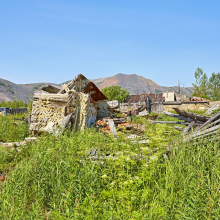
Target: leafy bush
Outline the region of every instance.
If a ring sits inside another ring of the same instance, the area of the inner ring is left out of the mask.
[[[110,87],[106,87],[102,89],[101,90],[101,91],[108,99],[112,101],[113,100],[118,100],[121,104],[126,99],[129,94],[130,93],[126,90],[128,89],[121,89],[121,86],[108,86]]]

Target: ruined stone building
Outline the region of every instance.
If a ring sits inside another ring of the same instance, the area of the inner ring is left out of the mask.
[[[89,81],[86,77],[80,74],[67,85],[62,85],[63,88],[61,90],[54,87],[50,85],[41,89],[43,92],[34,94],[32,110],[29,130],[33,133],[46,131],[53,132],[59,130],[63,130],[68,123],[74,131],[83,129],[86,127],[91,127],[92,124],[96,122],[98,118],[109,117],[111,114],[111,109],[106,101],[107,99],[105,95],[101,92],[93,82]]]

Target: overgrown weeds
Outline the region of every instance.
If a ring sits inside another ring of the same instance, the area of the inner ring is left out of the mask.
[[[172,126],[157,124],[152,125],[146,122],[146,137],[150,141],[146,144],[141,144],[136,141],[131,141],[121,134],[116,138],[106,135],[93,129],[89,129],[73,134],[67,130],[64,135],[57,137],[45,135],[29,146],[21,148],[19,154],[14,154],[12,150],[7,152],[1,148],[0,156],[4,154],[4,161],[0,160],[1,170],[8,172],[7,163],[10,158],[13,165],[5,183],[0,186],[0,219],[7,219],[139,219],[219,219],[220,152],[219,141],[181,142],[181,137],[173,131]],[[171,147],[171,152],[166,151],[167,144]],[[156,152],[152,150],[158,148]]]
[[[7,115],[5,116],[0,116],[0,142],[11,142],[20,141],[24,140],[25,137],[28,137],[29,133],[28,123],[23,123],[20,121],[15,121],[14,118],[22,118],[23,115]],[[14,123],[17,122],[19,123]],[[26,115],[25,117],[27,117]]]

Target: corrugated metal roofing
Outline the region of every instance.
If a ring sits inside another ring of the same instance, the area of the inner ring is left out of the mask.
[[[146,94],[144,95],[148,95],[152,103],[159,102],[160,103],[165,101],[165,98],[163,97],[163,93],[148,93],[150,94]]]
[[[146,102],[147,98],[149,97],[152,103],[158,102],[160,103],[164,101],[165,100],[163,96],[163,93],[145,93],[147,94],[133,95],[129,95],[127,101],[125,102],[130,104],[133,103],[139,103]]]
[[[131,104],[132,103],[141,103],[146,102],[146,101],[148,97],[148,95],[146,94],[142,94],[138,95],[129,95],[126,102],[127,103]]]

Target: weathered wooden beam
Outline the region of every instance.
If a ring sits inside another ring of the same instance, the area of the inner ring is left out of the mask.
[[[219,130],[220,126],[220,125],[217,125],[213,127],[205,130],[204,131],[200,131],[200,133],[197,129],[196,133],[193,134],[188,137],[191,138],[202,135],[207,134],[216,130]]]
[[[214,123],[209,124],[201,129],[199,130],[202,131],[206,129],[210,128],[220,123],[220,119],[217,120],[213,122]],[[197,128],[197,130],[198,130],[198,129]]]
[[[206,116],[198,114],[197,114],[190,112],[186,112],[185,110],[181,110],[178,108],[173,108],[179,115],[184,117],[194,119],[192,120],[206,122],[210,117],[211,116]]]
[[[206,111],[206,114],[212,114],[212,111],[218,109],[219,107],[219,105],[217,103],[215,104],[210,108]]]
[[[33,98],[35,99],[39,99],[47,101],[63,102],[68,102],[69,95],[67,94],[49,94],[39,93],[35,93]]]
[[[182,131],[183,127],[175,126],[174,125],[174,129],[181,131]]]
[[[219,133],[219,130],[215,130],[215,131],[207,133],[207,134],[200,135],[192,138],[195,139],[199,139],[203,137],[208,137],[213,135],[217,135],[215,134]]]
[[[176,118],[180,120],[183,120],[189,122],[195,121],[193,119],[178,115],[165,111],[163,111],[163,114],[168,116]]]
[[[207,121],[198,128],[197,131],[201,130],[201,129],[207,125],[212,122],[219,117],[220,117],[220,111],[217,113]]]
[[[189,132],[191,128],[195,123],[195,121],[192,121],[183,131],[183,135],[184,135],[188,132]]]

